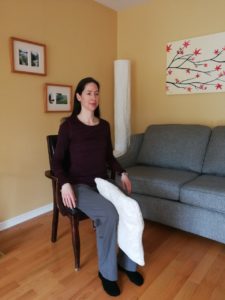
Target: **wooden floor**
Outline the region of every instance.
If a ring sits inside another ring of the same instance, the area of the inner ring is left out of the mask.
[[[60,299],[64,300],[71,299],[82,300],[86,299],[95,300],[112,299],[102,289],[100,281],[97,276],[97,264],[95,236],[90,220],[85,220],[80,224],[81,242],[81,271],[75,272],[73,268],[73,259],[69,221],[65,218],[60,218],[59,235],[58,241],[53,245],[50,241],[51,214],[46,214],[0,233],[0,251],[5,254],[0,260],[0,299],[19,299],[24,300],[29,299],[55,300]],[[146,265],[140,271],[145,279],[144,285],[140,287],[133,285],[124,274],[119,274],[119,283],[122,294],[116,299],[125,300],[167,300],[172,299],[179,300],[202,299],[225,300],[225,245],[189,234],[151,222],[146,222],[144,234],[144,244]]]

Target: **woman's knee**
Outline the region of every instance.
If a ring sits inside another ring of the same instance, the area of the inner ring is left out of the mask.
[[[106,217],[112,222],[118,223],[119,219],[119,216],[117,211],[115,207],[112,203],[109,202],[109,204],[110,204],[108,209],[106,210],[107,214],[106,212]]]

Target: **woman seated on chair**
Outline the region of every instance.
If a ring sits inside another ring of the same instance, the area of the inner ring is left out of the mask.
[[[71,208],[77,207],[87,215],[95,222],[98,257],[98,275],[101,280],[104,289],[110,296],[117,296],[121,293],[117,284],[118,274],[118,269],[127,274],[128,278],[136,285],[143,285],[143,276],[136,271],[137,265],[120,249],[117,256],[117,236],[118,214],[113,204],[100,195],[97,191],[94,179],[97,177],[108,179],[107,170],[107,166],[121,176],[121,181],[123,189],[129,194],[131,193],[131,183],[126,172],[120,165],[113,155],[109,123],[100,118],[99,101],[99,96],[100,84],[94,79],[89,77],[83,79],[79,82],[75,91],[73,113],[61,125],[59,129],[57,146],[54,158],[53,167],[54,173],[58,177],[61,188],[62,199],[65,206]]]

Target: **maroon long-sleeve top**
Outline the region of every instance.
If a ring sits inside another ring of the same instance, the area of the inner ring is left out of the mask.
[[[53,172],[58,178],[60,186],[66,183],[76,184],[80,183],[87,184],[91,186],[95,185],[94,179],[97,177],[107,179],[107,166],[117,173],[120,174],[125,171],[120,165],[113,155],[113,153],[109,123],[101,118],[99,124],[92,126],[86,125],[80,121],[77,117],[69,117],[59,128],[57,144],[53,162]]]

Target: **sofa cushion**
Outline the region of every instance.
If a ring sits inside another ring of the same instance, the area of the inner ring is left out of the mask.
[[[212,174],[221,176],[225,176],[225,150],[224,152],[225,146],[225,126],[218,126],[213,129],[212,133],[207,150],[205,160],[203,166],[203,173],[208,174]]]
[[[140,164],[170,168],[188,170],[196,172],[201,172],[204,157],[211,132],[209,127],[201,125],[183,125],[179,124],[177,125],[152,125],[148,127],[145,133],[143,142],[137,159],[137,163]]]
[[[195,173],[186,171],[170,169],[156,167],[140,166],[136,166],[127,168],[128,173],[132,183],[132,192],[136,193],[141,194],[174,200],[179,200],[181,186],[186,182],[194,179],[198,175]]]
[[[192,181],[187,183],[181,188],[181,192],[180,201],[191,205],[212,210],[219,212],[225,213],[225,177],[222,177],[210,175],[201,175]]]

